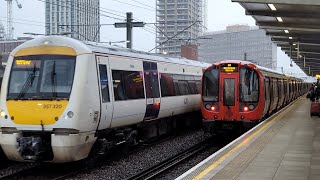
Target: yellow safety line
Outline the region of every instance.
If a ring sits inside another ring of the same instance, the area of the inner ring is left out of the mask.
[[[269,122],[264,125],[258,130],[243,141],[227,153],[212,164],[195,177],[194,176],[193,180],[198,180],[202,178],[212,170],[219,164],[223,161],[240,148],[246,144],[255,136],[260,132],[263,130],[274,121],[275,121],[277,117],[285,112],[289,111],[289,110],[294,107],[290,106],[291,108],[288,107],[283,113],[280,113],[274,116]],[[299,101],[301,100],[300,98]]]

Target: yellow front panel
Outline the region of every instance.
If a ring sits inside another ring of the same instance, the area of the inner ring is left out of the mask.
[[[19,50],[16,54],[13,55],[16,57],[21,56],[38,55],[62,55],[77,56],[77,54],[75,50],[73,48],[61,46],[37,46],[35,47],[23,48]]]
[[[13,122],[17,124],[34,125],[50,125],[55,123],[56,122],[56,118],[60,118],[60,117],[64,111],[69,101],[65,100],[61,100],[57,101],[57,100],[52,101],[46,100],[8,100],[7,105],[9,116],[12,119],[13,116]]]

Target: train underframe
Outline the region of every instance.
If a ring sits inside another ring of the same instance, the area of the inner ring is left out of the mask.
[[[213,135],[215,134],[228,133],[232,132],[241,133],[245,132],[252,128],[262,121],[263,120],[255,120],[249,121],[251,120],[234,121],[230,121],[214,120],[203,120],[203,129],[205,133],[209,133]]]
[[[91,152],[91,156],[99,155],[103,155],[108,152],[112,148],[121,146],[121,150],[126,150],[131,147],[143,143],[151,142],[161,137],[171,135],[173,135],[187,129],[201,128],[201,112],[192,112],[194,113],[189,113],[161,119],[148,121],[143,121],[145,122],[133,126],[115,129],[113,129],[109,132],[105,130],[98,132],[98,138]]]
[[[119,147],[122,149],[126,149],[144,142],[150,141],[155,138],[179,132],[179,131],[187,128],[189,129],[197,127],[201,128],[201,116],[199,111],[191,113],[150,121],[146,121],[136,125],[126,127],[102,130],[103,131],[81,133],[76,130],[68,129],[57,129],[51,132],[37,131],[19,131],[14,128],[0,133],[0,137],[2,140],[2,148],[5,154],[10,160],[22,161],[32,161],[61,163],[81,160],[86,158],[89,156],[97,156],[106,154],[111,149],[115,147]]]

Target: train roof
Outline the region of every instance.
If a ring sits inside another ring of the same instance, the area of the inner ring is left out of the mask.
[[[73,39],[68,37],[60,36],[42,36],[26,42],[14,49],[11,53],[12,57],[19,49],[37,46],[46,46],[44,45],[53,46],[64,46],[73,48],[78,54],[93,53],[100,53],[114,55],[144,59],[155,61],[178,64],[194,66],[205,68],[209,67],[211,64],[206,63],[197,61],[190,60],[183,58],[175,58],[163,56],[151,53],[134,50],[102,43],[90,42],[81,41]],[[46,44],[43,42],[47,42]]]
[[[211,64],[206,63],[198,61],[190,60],[189,60],[185,58],[178,58],[168,57],[163,55],[151,53],[140,51],[135,50],[122,47],[109,45],[100,43],[90,42],[85,42],[85,44],[89,46],[92,50],[93,51],[97,53],[106,53],[116,55],[132,57],[136,58],[153,60],[170,63],[182,64],[186,65],[197,66],[205,68],[210,66]]]
[[[260,66],[248,61],[238,60],[223,60],[215,63],[217,66],[217,64],[228,63],[235,63],[243,65],[250,64],[254,65],[255,66],[260,70],[270,75],[277,76],[284,76],[288,78],[292,78],[302,80],[301,78],[296,78],[298,77],[291,76],[287,74],[281,73],[275,70]]]

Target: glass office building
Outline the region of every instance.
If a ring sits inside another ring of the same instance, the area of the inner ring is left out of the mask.
[[[160,46],[156,49],[158,53],[165,53],[171,56],[180,56],[181,50],[181,45],[186,44],[186,42],[191,43],[195,42],[198,36],[205,30],[206,24],[206,4],[207,0],[156,0],[156,18],[158,29],[157,27],[156,44]],[[169,41],[162,45],[161,44],[171,37],[175,37]]]

